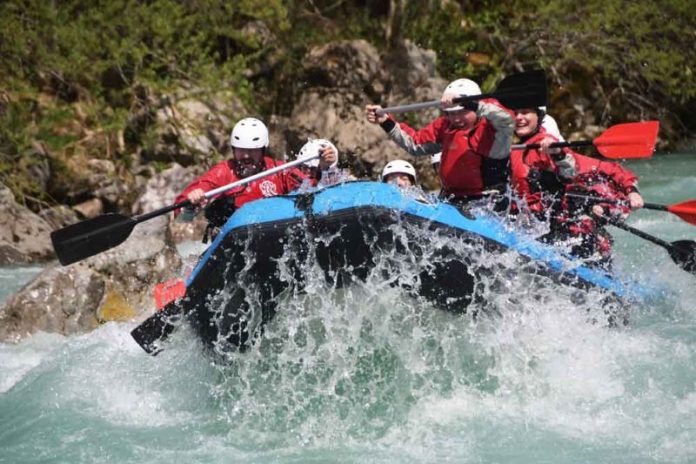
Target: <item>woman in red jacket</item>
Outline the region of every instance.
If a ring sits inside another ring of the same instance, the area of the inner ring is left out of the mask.
[[[419,130],[413,129],[405,123],[398,123],[388,115],[377,116],[376,111],[382,107],[375,105],[366,105],[366,115],[369,122],[380,125],[392,140],[413,156],[431,155],[442,151],[439,169],[439,175],[442,186],[440,197],[461,202],[481,198],[484,191],[504,185],[507,179],[510,147],[513,135],[514,122],[512,112],[493,99],[487,99],[452,105],[453,99],[460,96],[474,96],[482,94],[479,85],[468,79],[458,79],[448,85],[442,96],[443,115]]]
[[[550,219],[551,231],[544,239],[548,241],[570,241],[572,254],[585,258],[595,258],[600,264],[609,265],[612,239],[603,226],[602,216],[606,214],[626,216],[629,211],[643,206],[643,200],[638,190],[638,180],[634,174],[616,163],[596,159],[581,155],[567,148],[549,148],[557,139],[539,125],[545,113],[539,107],[515,110],[515,132],[522,144],[541,144],[541,149],[513,150],[511,154],[512,185],[519,199],[526,204],[528,209],[539,217]],[[630,208],[608,203],[584,203],[564,194],[575,193],[613,200],[624,200]]]

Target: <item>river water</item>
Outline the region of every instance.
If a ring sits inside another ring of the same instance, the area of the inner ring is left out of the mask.
[[[152,359],[129,338],[134,324],[110,323],[87,335],[66,337],[41,333],[17,344],[0,344],[0,463],[69,462],[170,463],[174,461],[210,463],[251,462],[532,462],[577,463],[696,462],[696,278],[678,269],[662,249],[624,232],[615,231],[618,267],[663,292],[663,297],[651,304],[633,307],[628,327],[614,328],[589,315],[593,308],[579,308],[554,291],[533,298],[512,283],[506,311],[496,317],[475,319],[421,307],[384,283],[370,282],[365,287],[333,295],[319,290],[291,303],[271,325],[260,343],[247,353],[235,355],[231,365],[221,366],[204,354],[191,334],[181,331],[162,354]],[[627,164],[640,175],[643,196],[653,203],[672,203],[696,197],[696,155],[669,155]],[[630,224],[667,240],[696,239],[696,228],[667,213],[640,211],[631,216]],[[38,272],[38,268],[0,269],[0,299],[5,299]]]

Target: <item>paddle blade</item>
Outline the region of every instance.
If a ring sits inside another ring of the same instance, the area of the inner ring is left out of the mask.
[[[667,209],[670,212],[678,216],[685,221],[691,224],[696,225],[696,200],[690,200],[677,204],[668,206]]]
[[[136,222],[129,217],[118,214],[107,214],[71,225],[51,233],[51,238],[55,252],[62,265],[68,265],[117,246],[128,238]]]
[[[611,127],[593,141],[593,143],[597,150],[602,156],[615,159],[626,158],[649,158],[653,154],[657,136],[659,129],[659,121],[646,121],[632,123],[618,124]]]
[[[186,292],[186,286],[184,281],[180,279],[171,279],[171,280],[158,284],[154,287],[153,292],[157,310],[160,310],[172,302],[184,297]]]
[[[162,349],[159,342],[164,341],[178,326],[181,322],[181,307],[174,302],[168,305],[161,311],[159,311],[149,317],[132,331],[131,335],[138,344],[148,353],[152,355],[158,354]]]
[[[686,271],[695,275],[696,275],[696,242],[689,240],[680,240],[672,242],[669,251],[670,256],[676,264]]]
[[[508,108],[514,109],[525,108],[533,108],[541,106],[547,106],[547,96],[548,94],[545,70],[535,70],[511,75],[502,80],[494,92],[493,95],[499,102]]]

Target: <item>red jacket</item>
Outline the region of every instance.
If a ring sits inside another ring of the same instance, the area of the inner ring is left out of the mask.
[[[637,177],[630,171],[613,162],[604,161],[581,155],[565,147],[562,151],[566,156],[565,162],[554,161],[550,156],[540,153],[537,149],[513,150],[511,156],[512,185],[518,196],[524,199],[533,212],[542,212],[548,205],[542,204],[542,192],[532,191],[529,182],[529,175],[531,170],[554,172],[565,186],[565,190],[610,199],[625,199],[626,195],[637,190]],[[553,138],[542,129],[523,143],[528,144],[538,143],[547,136]],[[616,207],[607,203],[605,206]],[[562,163],[561,168],[557,163]]]
[[[442,187],[442,193],[446,196],[452,195],[458,197],[480,194],[485,189],[482,166],[484,158],[503,159],[508,158],[514,127],[513,113],[494,100],[489,99],[479,102],[478,121],[474,127],[468,130],[449,127],[449,122],[445,116],[440,117],[418,131],[405,124],[383,126],[393,140],[413,156],[442,152],[439,170]]]
[[[295,168],[291,168],[256,180],[244,186],[236,187],[219,195],[235,196],[235,207],[238,208],[248,202],[262,198],[285,194],[299,187],[307,177],[302,172]],[[195,189],[200,188],[207,192],[240,180],[233,170],[232,160],[226,160],[217,164],[186,187],[182,193],[175,199],[176,203],[186,200],[188,194]],[[284,162],[275,160],[269,157],[264,157],[264,171],[284,164]]]

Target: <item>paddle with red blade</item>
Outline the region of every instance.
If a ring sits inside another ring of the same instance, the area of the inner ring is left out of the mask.
[[[671,205],[666,205],[650,203],[645,203],[643,208],[652,210],[667,211],[679,217],[683,220],[693,225],[696,225],[696,199],[693,199]],[[566,196],[584,200],[589,202],[615,204],[620,205],[625,205],[626,201],[616,200],[610,200],[599,197],[590,196],[568,193]]]
[[[452,103],[461,103],[488,98],[494,98],[508,108],[517,108],[547,106],[547,87],[545,70],[536,70],[511,75],[503,79],[493,92],[484,94],[455,98]],[[441,104],[440,100],[434,100],[425,102],[382,108],[376,111],[377,116],[389,113],[401,113],[432,108],[439,108]]]
[[[618,124],[610,127],[595,139],[591,140],[552,143],[549,148],[560,148],[564,147],[577,148],[594,146],[602,156],[613,159],[648,158],[653,154],[659,128],[659,121],[644,121],[638,122]],[[526,144],[513,145],[511,149],[540,149],[540,144]]]

